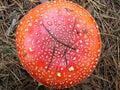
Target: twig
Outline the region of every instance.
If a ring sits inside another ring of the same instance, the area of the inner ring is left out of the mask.
[[[48,2],[50,0],[40,0],[41,3]]]
[[[18,15],[17,17],[15,10],[13,13],[13,17],[12,22],[10,26],[6,32],[5,35],[9,36],[12,31],[14,30],[13,27],[15,26],[18,19]]]
[[[63,56],[65,59],[66,65],[67,67],[68,63],[67,60],[68,62],[66,55],[67,51],[67,47],[64,52]]]
[[[54,45],[52,55],[50,61],[48,65],[47,70],[49,69],[51,63],[52,63],[55,52],[55,47]]]

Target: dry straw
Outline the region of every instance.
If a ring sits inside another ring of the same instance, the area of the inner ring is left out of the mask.
[[[74,2],[79,4],[88,10],[96,20],[99,26],[100,32],[102,39],[102,51],[101,56],[99,60],[99,62],[95,70],[92,74],[87,80],[80,84],[76,86],[65,90],[120,90],[120,0],[73,0]],[[29,75],[23,68],[20,63],[16,52],[15,38],[17,25],[18,25],[19,21],[25,14],[28,11],[32,8],[41,3],[40,0],[0,0],[0,90],[53,90],[55,89],[45,87],[43,86],[39,86],[37,82],[32,79]]]

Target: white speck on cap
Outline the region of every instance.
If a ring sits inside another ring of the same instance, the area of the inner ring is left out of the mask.
[[[79,52],[79,49],[77,49],[76,52]]]
[[[72,65],[70,68],[69,66],[69,71],[74,71],[74,67]]]
[[[98,49],[98,52],[100,52],[100,49]]]
[[[72,82],[71,80],[70,84],[74,83]]]
[[[29,23],[28,26],[32,26],[32,23]]]
[[[57,72],[57,76],[60,77],[61,77],[61,73],[59,72]]]
[[[36,19],[35,22],[38,22],[38,19]]]
[[[48,17],[49,16],[45,15],[45,18],[48,19]]]
[[[80,40],[80,44],[81,43],[84,41]]]
[[[68,77],[71,77],[71,75],[68,75]]]
[[[31,52],[35,51],[31,48],[29,48],[30,52]]]
[[[25,31],[28,31],[28,28],[26,28]]]
[[[73,60],[76,60],[76,57],[74,57]]]
[[[40,21],[40,25],[41,24],[44,22]]]
[[[61,67],[61,70],[63,70],[63,67]]]
[[[77,27],[80,28],[80,24],[77,24]]]

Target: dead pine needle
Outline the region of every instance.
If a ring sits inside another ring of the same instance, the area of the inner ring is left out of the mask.
[[[91,14],[95,19],[99,27],[101,37],[102,41],[102,50],[98,65],[94,71],[90,76],[90,77],[83,82],[76,86],[66,89],[61,89],[64,90],[120,90],[120,0],[70,0],[82,6],[90,12]],[[24,14],[34,7],[44,2],[45,1],[50,1],[48,0],[0,0],[0,90],[57,90],[55,89],[46,87],[42,85],[38,85],[38,82],[33,79],[22,66],[17,55],[16,48],[15,40],[16,30],[17,26]],[[73,49],[75,48],[70,46],[63,43],[61,43],[68,47]],[[57,40],[57,42],[61,42]],[[54,52],[53,55],[54,57]]]

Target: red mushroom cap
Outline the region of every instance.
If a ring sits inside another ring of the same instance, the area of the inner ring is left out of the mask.
[[[39,82],[46,86],[56,88],[67,88],[76,85],[84,80],[92,73],[95,68],[97,64],[101,49],[101,41],[99,32],[98,27],[95,21],[92,17],[85,9],[78,5],[69,1],[64,1],[60,2],[62,1],[53,1],[44,3],[37,6],[28,12],[28,14],[23,17],[17,29],[16,40],[17,49],[20,60],[22,64],[29,74],[35,79]]]

